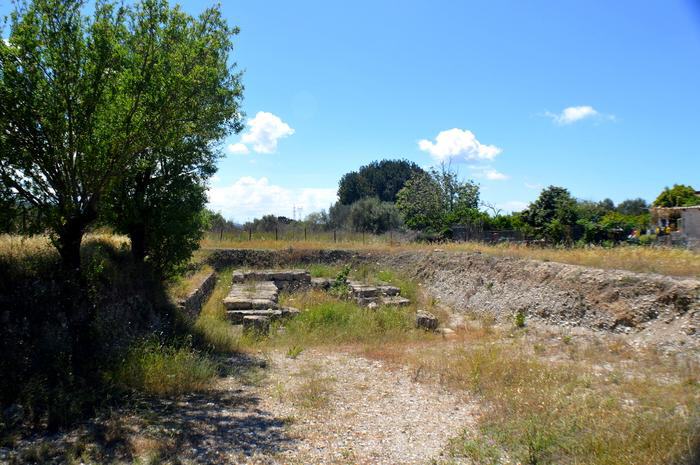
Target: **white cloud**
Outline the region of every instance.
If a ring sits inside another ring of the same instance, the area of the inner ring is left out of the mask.
[[[250,152],[248,148],[245,144],[238,142],[240,143],[234,143],[227,146],[227,149],[229,153],[236,154],[247,154]]]
[[[506,180],[510,179],[510,176],[500,172],[493,168],[489,166],[470,165],[469,167],[471,170],[473,176],[477,178],[481,178],[489,180],[498,181]]]
[[[241,137],[241,142],[229,144],[227,150],[233,154],[246,154],[250,153],[250,148],[257,153],[274,153],[277,149],[278,141],[283,138],[293,135],[296,131],[277,116],[268,112],[260,111],[251,119],[247,123],[248,129]]]
[[[438,162],[477,160],[492,160],[503,151],[502,149],[493,145],[486,145],[479,142],[471,131],[457,128],[442,131],[438,134],[434,142],[424,139],[418,142],[420,150],[427,152]]]
[[[337,192],[335,188],[288,188],[271,184],[265,176],[258,179],[251,177],[241,177],[231,185],[225,186],[211,186],[208,192],[209,206],[212,210],[221,212],[224,217],[238,221],[246,221],[267,214],[271,214],[292,217],[294,207],[301,208],[304,215],[322,209],[326,209],[337,200]]]
[[[543,114],[552,119],[557,125],[568,125],[586,119],[592,119],[590,118],[613,120],[615,119],[614,115],[606,115],[599,112],[591,106],[574,106],[565,108],[561,113],[552,113],[548,111]]]

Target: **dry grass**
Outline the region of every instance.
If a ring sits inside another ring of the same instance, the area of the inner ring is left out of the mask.
[[[232,286],[232,269],[219,271],[216,285],[211,295],[205,304],[194,326],[195,335],[199,344],[218,353],[232,353],[241,350],[241,332],[227,321],[226,311],[222,302]]]
[[[192,291],[196,290],[213,271],[212,267],[202,263],[196,270],[183,276],[176,277],[169,282],[167,287],[168,293],[173,299],[182,299],[187,297]]]
[[[450,452],[453,459],[466,458],[476,464],[520,463],[527,464],[576,464],[609,465],[627,463],[646,465],[696,463],[700,436],[700,389],[697,360],[661,356],[651,351],[637,351],[619,340],[574,340],[530,331],[496,328],[487,323],[468,326],[458,333],[457,341],[422,347],[386,346],[368,351],[366,355],[412,366],[417,378],[438,382],[455,390],[471,393],[481,399],[484,406],[478,434],[467,432],[452,442]]]
[[[156,395],[165,396],[179,395],[206,388],[217,373],[217,365],[204,355],[197,352],[188,346],[178,347],[169,346],[155,341],[149,341],[132,347],[114,372],[112,378],[114,382],[125,387]]]
[[[237,248],[278,250],[291,248],[303,250],[318,249],[337,249],[391,252],[396,251],[431,251],[437,248],[445,251],[464,252],[477,252],[490,255],[549,261],[607,269],[617,269],[645,273],[655,273],[678,276],[700,277],[700,254],[691,250],[661,247],[629,246],[625,245],[612,248],[597,247],[555,248],[533,247],[515,244],[491,245],[473,242],[467,243],[424,244],[420,243],[390,243],[380,238],[375,240],[367,238],[364,242],[354,241],[346,241],[335,243],[331,241],[281,241],[270,240],[234,241],[202,240],[203,251],[220,248]]]

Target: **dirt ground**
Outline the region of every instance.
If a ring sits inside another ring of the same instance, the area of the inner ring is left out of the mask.
[[[207,391],[186,396],[177,400],[143,399],[68,433],[39,441],[25,440],[10,454],[7,449],[0,462],[25,462],[64,463],[66,454],[75,457],[74,463],[113,463],[280,464],[422,464],[440,461],[449,440],[475,424],[475,405],[468,399],[415,380],[416,374],[405,368],[397,368],[347,352],[307,350],[292,358],[277,350],[258,357],[236,357],[228,360],[229,372]]]

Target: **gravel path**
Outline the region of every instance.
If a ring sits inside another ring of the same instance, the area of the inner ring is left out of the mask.
[[[423,464],[438,462],[449,440],[466,428],[473,428],[476,406],[438,387],[413,381],[414,374],[409,369],[392,366],[345,352],[325,352],[308,350],[291,359],[279,351],[265,355],[265,360],[255,357],[235,357],[229,360],[229,375],[219,379],[211,389],[176,399],[142,399],[70,431],[52,436],[36,436],[20,441],[13,450],[0,447],[0,463],[25,462],[21,457],[34,457],[36,450],[43,450],[42,464],[64,463],[65,452],[79,448],[92,452],[84,463],[126,464],[137,461],[168,464],[373,464]]]
[[[414,382],[408,369],[388,368],[383,363],[344,353],[328,353],[308,351],[293,359],[277,354],[272,354],[270,376],[262,395],[260,408],[279,418],[288,418],[287,434],[297,439],[289,448],[279,453],[271,463],[360,464],[425,464],[440,457],[449,439],[456,436],[464,427],[473,427],[475,406],[437,387]],[[253,464],[263,457],[249,457]]]

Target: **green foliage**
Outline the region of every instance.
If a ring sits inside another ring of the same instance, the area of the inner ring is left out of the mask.
[[[395,202],[397,194],[403,187],[408,179],[419,173],[425,172],[415,163],[404,160],[382,160],[373,162],[362,167],[357,171],[347,173],[340,179],[338,192],[339,202],[344,205],[350,205],[366,197],[375,197],[384,202]]]
[[[525,327],[526,320],[526,316],[524,312],[522,310],[518,310],[515,314],[514,319],[514,323],[517,328],[521,328]]]
[[[441,232],[455,224],[467,222],[485,215],[477,211],[479,200],[479,186],[470,181],[460,181],[456,172],[443,165],[440,171],[434,169],[427,173],[421,173],[408,180],[403,189],[397,194],[397,206],[404,218],[404,222],[409,228],[417,230]]]
[[[433,177],[427,173],[422,173],[412,177],[398,193],[396,205],[403,216],[405,224],[411,229],[422,230],[437,230],[441,229],[442,223],[442,205],[439,185]]]
[[[616,209],[618,213],[625,215],[636,216],[648,213],[649,205],[647,201],[641,198],[637,198],[633,199],[629,199],[624,201],[619,204]]]
[[[286,355],[288,358],[295,359],[302,353],[304,349],[301,346],[297,345],[292,345],[287,351]]]
[[[375,197],[366,197],[355,202],[351,207],[349,217],[349,222],[354,230],[368,232],[376,234],[381,234],[389,230],[397,228],[401,226],[401,219],[399,211],[393,203],[389,202],[383,202]]]
[[[537,234],[553,242],[558,243],[571,238],[570,228],[575,224],[577,219],[576,202],[567,189],[554,186],[550,186],[541,192],[540,197],[521,213],[521,217],[526,224],[532,227]]]
[[[338,297],[346,297],[349,293],[348,277],[351,271],[351,267],[349,265],[345,265],[343,268],[336,276],[330,287],[330,293]]]
[[[688,185],[673,184],[675,185],[671,188],[666,187],[655,200],[652,204],[656,207],[666,207],[689,206],[700,205],[700,196],[697,195],[694,188]]]
[[[81,0],[28,0],[18,2],[11,18],[9,41],[0,41],[0,180],[22,200],[33,206],[51,231],[65,267],[72,270],[80,267],[80,244],[85,231],[96,219],[113,191],[119,194],[111,203],[123,206],[124,221],[143,215],[146,228],[160,226],[149,219],[157,202],[178,197],[170,192],[183,176],[190,176],[189,183],[179,183],[179,188],[202,184],[211,171],[211,142],[240,127],[238,103],[242,89],[237,76],[228,68],[227,59],[236,29],[227,26],[216,8],[208,9],[197,20],[176,8],[170,8],[165,0],[144,0],[134,5],[123,6],[111,1],[97,2],[94,9],[88,9]]]

